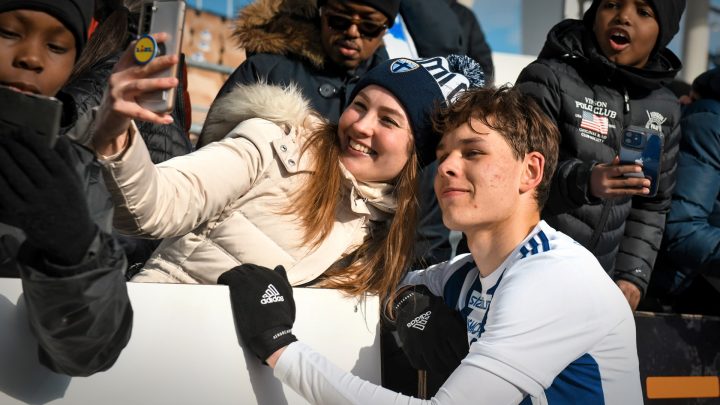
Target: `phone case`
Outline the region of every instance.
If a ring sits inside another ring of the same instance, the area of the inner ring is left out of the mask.
[[[650,193],[646,197],[656,196],[662,157],[664,135],[660,132],[641,127],[629,127],[624,131],[619,153],[620,164],[637,164],[642,166],[642,172],[636,173],[629,173],[625,176],[634,177],[644,177],[651,180]]]
[[[4,126],[23,127],[30,128],[39,134],[47,137],[49,147],[54,147],[59,131],[62,112],[62,103],[57,98],[20,92],[4,86],[0,86],[0,125]]]
[[[185,0],[146,0],[141,10],[139,35],[166,32],[170,38],[162,44],[158,44],[158,52],[157,56],[179,54],[181,49],[185,11]],[[162,113],[171,111],[174,106],[176,88],[161,91],[147,95],[138,98],[138,103],[145,108],[155,112]],[[173,67],[157,73],[151,77],[177,77],[178,65],[174,65]]]

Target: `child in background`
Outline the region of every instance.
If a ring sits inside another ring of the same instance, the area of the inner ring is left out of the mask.
[[[546,114],[557,123],[562,135],[557,172],[553,179],[549,200],[543,212],[543,218],[553,227],[567,234],[590,250],[621,289],[634,310],[647,287],[660,243],[674,185],[680,130],[680,108],[676,97],[666,87],[681,67],[681,62],[666,46],[677,32],[685,4],[685,0],[594,0],[581,21],[564,20],[552,28],[538,59],[523,70],[516,83],[520,90],[534,97]],[[648,198],[650,181],[644,178],[624,177],[626,173],[641,172],[641,166],[620,164],[617,157],[623,130],[632,124],[664,133],[664,147],[657,194]]]
[[[30,326],[40,345],[40,361],[54,371],[75,376],[85,376],[110,368],[130,338],[133,314],[124,281],[125,255],[111,234],[112,206],[103,182],[99,165],[91,152],[61,135],[54,149],[49,148],[47,139],[28,128],[15,128],[0,124],[0,276],[21,277]],[[0,0],[0,83],[21,92],[53,97],[65,84],[84,47],[94,5],[93,0]],[[85,117],[78,119],[76,129],[81,130],[91,121]]]

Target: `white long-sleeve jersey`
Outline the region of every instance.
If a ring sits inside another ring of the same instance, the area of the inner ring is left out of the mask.
[[[482,278],[470,254],[425,269],[409,273],[405,280],[405,284],[423,284],[466,318],[470,352],[432,400],[425,401],[401,395],[364,381],[337,368],[302,343],[292,343],[283,353],[276,366],[275,375],[311,402],[319,404],[518,404],[560,404],[573,403],[596,404],[642,404],[642,399],[633,315],[622,293],[607,275],[592,254],[570,238],[541,221],[531,233],[496,270]]]

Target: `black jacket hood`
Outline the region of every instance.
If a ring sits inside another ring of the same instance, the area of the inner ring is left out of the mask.
[[[670,83],[682,67],[681,61],[671,50],[664,48],[643,68],[637,68],[616,64],[607,59],[600,51],[593,34],[585,26],[582,21],[578,20],[567,19],[562,21],[553,27],[548,34],[547,39],[538,57],[550,59],[554,58],[563,59],[580,70],[588,72],[597,72],[602,77],[607,77],[609,81],[620,80],[625,86],[651,90],[656,89]]]

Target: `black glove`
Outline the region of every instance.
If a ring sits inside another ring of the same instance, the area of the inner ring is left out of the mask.
[[[241,338],[247,347],[259,358],[264,361],[277,350],[298,340],[291,332],[295,317],[295,304],[293,298],[292,288],[288,281],[285,270],[282,266],[277,266],[274,271],[264,267],[252,264],[243,264],[224,273],[218,278],[218,284],[229,285],[231,301],[236,327]]]
[[[397,331],[401,341],[402,347],[412,366],[419,370],[426,370],[446,377],[454,371],[469,351],[466,325],[459,313],[446,305],[442,298],[435,296],[423,285],[417,285],[406,290],[397,297],[393,306],[397,321]]]
[[[27,128],[12,129],[0,127],[0,221],[21,229],[25,232],[28,244],[42,252],[48,260],[54,263],[66,265],[78,264],[83,258],[97,232],[96,226],[89,215],[85,193],[79,177],[72,165],[72,146],[68,138],[62,137],[58,140],[54,149],[49,148],[46,138]]]

